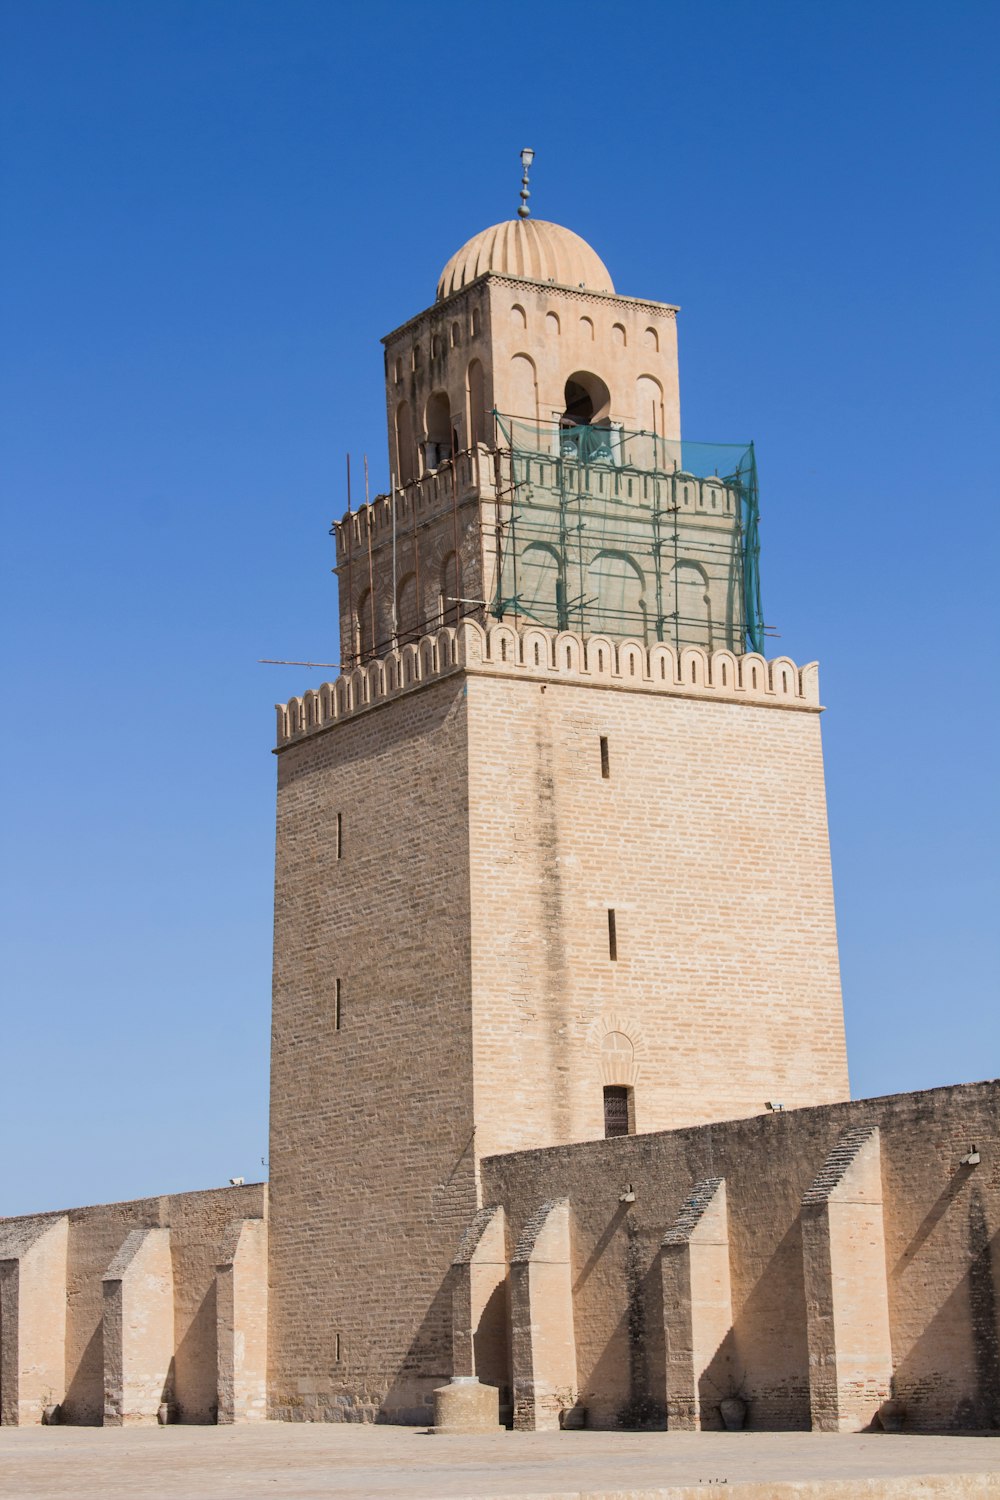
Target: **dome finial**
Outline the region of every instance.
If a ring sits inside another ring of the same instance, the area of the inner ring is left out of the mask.
[[[523,148],[520,153],[520,157],[523,169],[522,185],[520,191],[521,203],[518,208],[518,214],[520,218],[525,219],[531,215],[527,202],[530,195],[528,185],[528,173],[535,154],[532,148]]]

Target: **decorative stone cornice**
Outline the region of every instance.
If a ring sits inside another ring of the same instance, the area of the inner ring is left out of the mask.
[[[820,712],[817,662],[799,667],[785,656],[769,661],[757,653],[711,652],[690,645],[677,650],[664,642],[648,646],[638,641],[551,631],[533,626],[517,629],[500,621],[484,627],[469,619],[456,627],[447,627],[346,672],[336,680],[277,705],[277,751],[443,678],[460,673],[535,680],[547,684],[562,684],[812,712]]]
[[[445,309],[451,312],[458,303],[489,281],[513,287],[527,286],[546,291],[555,292],[579,301],[607,305],[618,305],[641,309],[656,317],[675,319],[680,306],[613,293],[568,286],[553,282],[492,271],[486,271],[474,280],[417,314],[384,336],[380,341],[386,347],[400,337],[442,314]]]

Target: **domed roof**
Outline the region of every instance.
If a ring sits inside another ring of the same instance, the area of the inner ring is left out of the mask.
[[[530,218],[517,218],[485,229],[468,241],[445,265],[437,286],[437,300],[442,300],[488,271],[602,292],[614,292],[614,287],[609,272],[595,251],[576,233],[559,225]]]

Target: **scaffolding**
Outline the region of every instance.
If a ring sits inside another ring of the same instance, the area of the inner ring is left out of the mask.
[[[496,509],[491,612],[498,619],[511,616],[555,629],[717,649],[762,650],[763,638],[759,575],[759,521],[757,476],[753,445],[705,444],[668,439],[650,431],[628,431],[614,423],[588,426],[526,421],[493,412],[496,429]]]

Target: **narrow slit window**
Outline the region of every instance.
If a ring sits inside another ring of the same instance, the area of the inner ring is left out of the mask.
[[[336,860],[341,861],[343,854],[343,818],[342,813],[338,812],[336,816]]]
[[[338,976],[335,981],[334,1010],[334,1024],[336,1032],[341,1029],[342,1021],[342,989],[341,980]]]
[[[608,930],[609,956],[611,960],[616,961],[618,957],[617,946],[616,913],[614,909],[608,909]]]
[[[604,1086],[604,1129],[606,1138],[630,1135],[629,1116],[629,1089],[624,1086]]]
[[[601,774],[603,779],[610,779],[609,744],[607,736],[600,736],[600,754]]]

